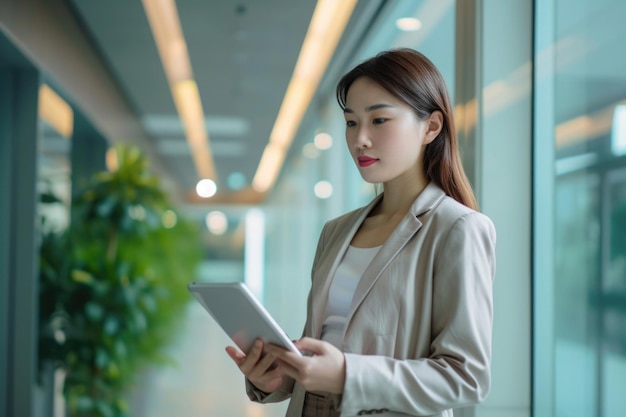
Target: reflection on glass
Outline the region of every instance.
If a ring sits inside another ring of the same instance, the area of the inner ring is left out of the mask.
[[[534,414],[538,416],[573,416],[619,417],[626,415],[626,286],[626,158],[623,144],[626,119],[622,122],[622,109],[626,100],[626,58],[614,59],[626,32],[621,18],[626,12],[626,2],[615,0],[598,1],[588,0],[576,1],[554,0],[537,7],[538,35],[553,37],[551,46],[535,53],[539,81],[551,80],[552,100],[536,101],[535,114],[554,116],[551,127],[555,158],[553,167],[535,167],[542,172],[551,173],[551,178],[543,178],[554,183],[554,196],[536,196],[535,211],[541,210],[542,199],[552,198],[554,246],[548,248],[543,242],[551,237],[540,230],[534,237],[535,251],[546,251],[553,254],[553,273],[534,277],[535,283],[551,280],[554,296],[547,300],[535,293],[534,313],[536,317],[535,350],[546,346],[551,349],[549,366],[534,366],[535,384],[551,381],[552,400],[534,403]],[[554,325],[550,335],[542,331],[542,317],[552,318]],[[547,138],[535,137],[535,144],[540,146]],[[535,356],[545,358],[545,352],[535,351]]]
[[[555,341],[555,403],[564,415],[581,412],[585,415],[592,416],[596,407],[594,394],[597,378],[594,370],[596,361],[595,352],[598,341],[597,326],[597,314],[588,297],[594,290],[594,284],[598,282],[599,242],[598,181],[597,176],[581,173],[564,178],[558,179],[556,184],[555,219],[555,291],[556,297],[554,301]]]

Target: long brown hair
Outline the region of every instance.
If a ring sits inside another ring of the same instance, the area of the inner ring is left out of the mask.
[[[424,168],[427,178],[436,183],[452,198],[473,209],[477,210],[477,203],[470,184],[462,166],[456,135],[453,112],[444,79],[434,64],[422,54],[412,49],[402,48],[382,52],[358,65],[340,79],[336,89],[337,100],[342,109],[345,109],[348,90],[357,78],[366,77],[377,83],[391,94],[413,108],[418,117],[423,120],[435,111],[440,111],[443,116],[443,127],[438,136],[424,148]]]

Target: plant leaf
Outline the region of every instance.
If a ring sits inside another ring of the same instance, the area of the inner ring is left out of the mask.
[[[104,310],[103,310],[102,306],[92,301],[90,301],[85,304],[85,312],[87,317],[92,321],[100,321],[102,318],[104,314]]]
[[[73,281],[86,284],[90,284],[93,283],[94,279],[92,275],[87,272],[83,270],[74,269],[71,273],[71,277]]]
[[[94,406],[94,402],[90,397],[84,396],[80,396],[76,398],[76,400],[75,405],[77,410],[83,412],[90,411],[92,410]]]

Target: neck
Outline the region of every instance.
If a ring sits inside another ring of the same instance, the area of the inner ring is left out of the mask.
[[[424,189],[429,182],[425,179],[418,181],[413,180],[409,182],[403,181],[399,181],[387,183],[384,184],[384,194],[382,200],[378,206],[378,214],[392,216],[397,214],[401,215],[406,213],[417,197]]]

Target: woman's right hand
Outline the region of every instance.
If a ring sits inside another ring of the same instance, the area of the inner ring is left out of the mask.
[[[247,355],[241,352],[232,346],[226,347],[226,351],[242,372],[251,383],[260,390],[266,393],[271,393],[280,387],[283,381],[283,376],[276,367],[275,358],[270,355],[263,355],[263,340],[257,339]]]

